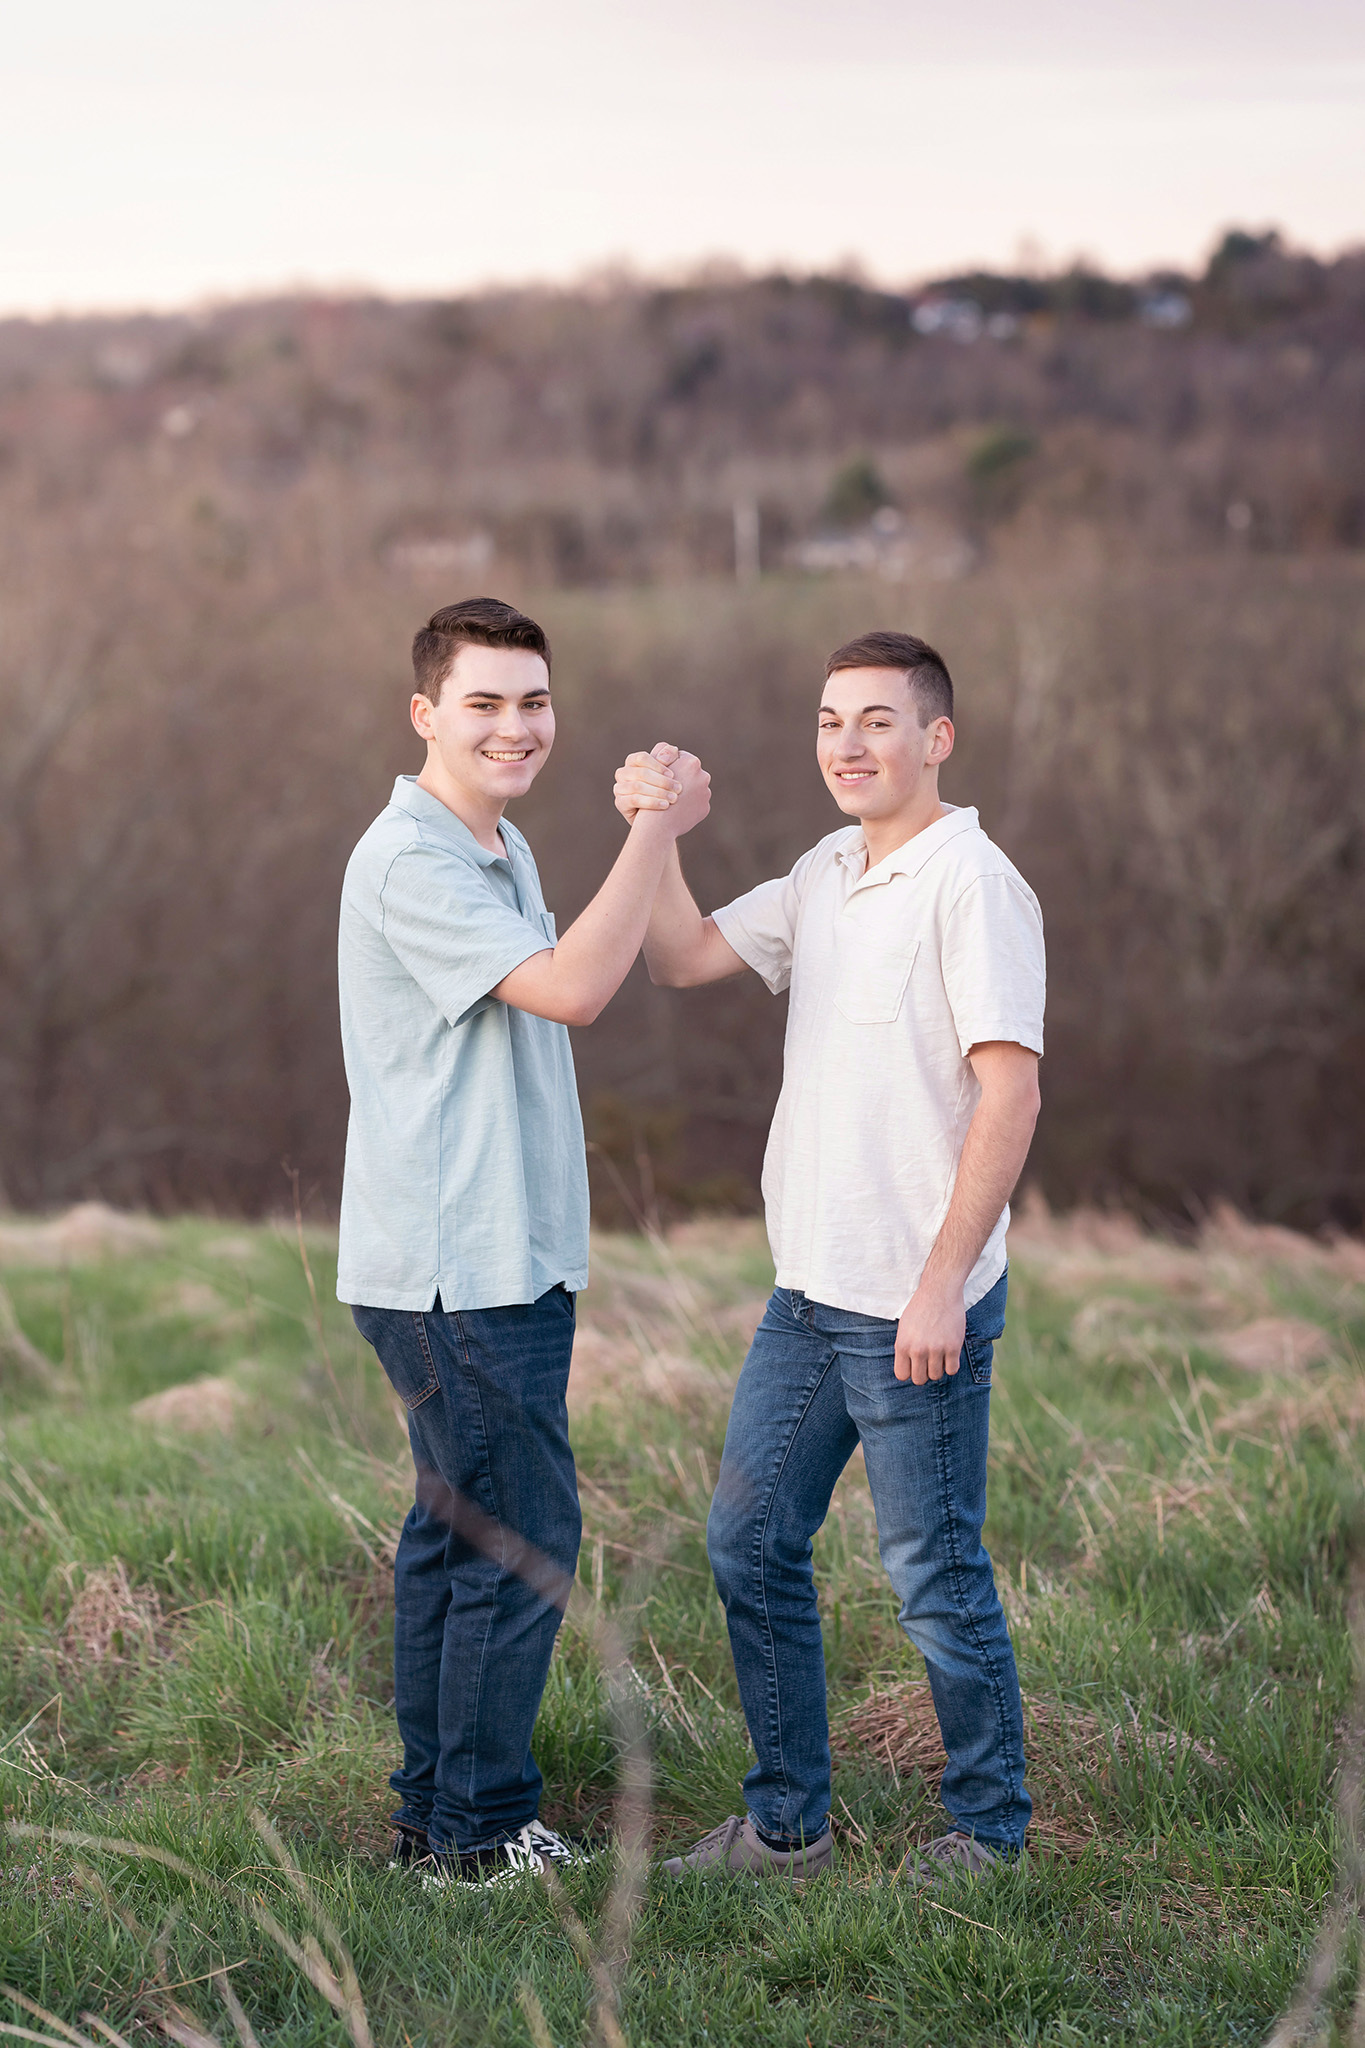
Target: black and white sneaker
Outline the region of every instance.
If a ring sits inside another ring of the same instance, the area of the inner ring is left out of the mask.
[[[407,1869],[430,1858],[431,1852],[426,1830],[406,1822],[395,1822],[393,1826],[393,1834],[387,1868],[391,1870]]]
[[[489,1888],[528,1875],[539,1875],[548,1864],[560,1870],[587,1866],[590,1854],[538,1822],[533,1820],[506,1841],[467,1853],[431,1850],[421,1865],[423,1889],[434,1890],[453,1884]]]

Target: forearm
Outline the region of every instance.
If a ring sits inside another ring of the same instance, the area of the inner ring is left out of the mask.
[[[667,816],[642,812],[632,825],[623,848],[599,891],[554,947],[523,962],[493,990],[493,994],[516,1007],[562,1022],[577,1025],[592,1023],[622,983],[639,952],[659,883],[670,855],[676,868],[673,829]]]
[[[668,854],[649,920],[644,943],[645,956],[652,981],[661,986],[684,987],[740,969],[743,964],[721,936],[710,919],[703,918],[682,873],[676,840]]]
[[[1027,1158],[1037,1116],[1036,1100],[1021,1093],[1000,1097],[983,1095],[967,1131],[950,1206],[923,1271],[920,1288],[954,1290],[959,1296],[1012,1193]]]
[[[1036,1056],[1023,1046],[1003,1041],[977,1045],[968,1056],[983,1090],[966,1135],[949,1208],[915,1290],[901,1316],[896,1339],[895,1377],[918,1385],[957,1373],[965,1331],[965,1285],[1013,1190],[1027,1155],[1039,1109]]]

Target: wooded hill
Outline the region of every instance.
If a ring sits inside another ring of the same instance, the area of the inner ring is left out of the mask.
[[[716,812],[687,855],[700,894],[716,903],[783,867],[836,820],[811,767],[811,693],[828,648],[864,624],[900,624],[941,639],[961,688],[960,744],[946,793],[973,803],[1043,896],[1053,952],[1048,1105],[1035,1165],[1052,1199],[1122,1198],[1169,1216],[1221,1196],[1300,1223],[1360,1220],[1365,1119],[1365,254],[1323,263],[1239,231],[1196,278],[958,277],[899,294],[853,279],[707,274],[667,289],[629,278],[430,302],[312,299],[234,304],[185,315],[0,323],[0,1188],[30,1206],[97,1192],[121,1201],[271,1205],[288,1156],[326,1207],[335,1201],[345,1114],[331,960],[340,866],[398,770],[416,764],[405,722],[407,640],[435,604],[484,588],[536,609],[554,640],[562,740],[525,813],[562,926],[599,880],[617,840],[609,784],[620,751],[665,735],[696,745],[716,772]],[[636,1190],[642,1145],[668,1202],[751,1200],[779,1059],[782,1009],[755,986],[678,999],[633,981],[578,1051],[595,1137]],[[621,1202],[598,1154],[604,1208]]]

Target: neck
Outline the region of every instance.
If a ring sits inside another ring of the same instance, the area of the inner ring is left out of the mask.
[[[890,817],[860,820],[868,850],[868,868],[874,867],[904,844],[947,814],[945,807],[939,798],[935,779],[933,787],[922,786],[910,804]]]
[[[475,795],[456,782],[449,774],[435,748],[429,745],[427,762],[417,779],[417,784],[446,806],[467,828],[482,847],[496,854],[502,854],[504,849],[498,832],[505,804]]]

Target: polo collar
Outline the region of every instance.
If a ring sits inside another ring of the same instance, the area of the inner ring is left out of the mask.
[[[858,878],[853,887],[879,886],[898,874],[915,877],[948,841],[966,831],[980,828],[977,808],[945,805],[946,815],[910,839]],[[859,828],[835,856],[840,862],[855,865],[867,858],[867,846],[864,832]]]
[[[447,806],[420,785],[415,775],[399,775],[395,782],[390,802],[447,840],[464,857],[483,867],[490,866],[504,858],[482,846],[461,819]],[[504,819],[499,826],[510,855],[520,842],[520,835]]]

